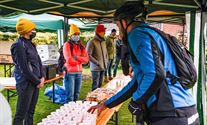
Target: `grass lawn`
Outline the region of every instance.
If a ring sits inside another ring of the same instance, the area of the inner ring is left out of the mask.
[[[45,86],[40,90],[40,92],[39,97],[34,116],[34,121],[35,125],[48,115],[50,114],[50,112],[54,111],[60,107],[62,105],[52,103],[51,100],[50,100],[44,95],[44,91],[46,87],[50,86],[53,84],[49,84]],[[121,108],[119,112],[119,125],[135,125],[135,121],[133,124],[132,121],[132,117],[130,113],[127,108],[128,101],[124,103],[124,104]],[[80,100],[85,99],[87,93],[91,91],[91,83],[92,83],[90,79],[88,80],[84,80],[82,81],[82,85],[80,97]],[[14,115],[16,108],[17,97],[12,97],[10,100],[10,104],[12,111],[12,117],[13,119]],[[91,75],[90,70],[90,69],[86,68],[88,69],[84,69],[83,74]],[[0,76],[3,77],[3,69],[0,65]],[[115,124],[111,121],[109,121],[108,125],[112,125]],[[6,92],[5,89],[2,93],[6,96]],[[121,70],[118,70],[118,74],[122,73],[121,72]]]

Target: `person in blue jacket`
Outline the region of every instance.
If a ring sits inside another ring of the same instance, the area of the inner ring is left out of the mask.
[[[126,2],[124,5],[117,9],[114,15],[115,20],[120,32],[123,42],[131,49],[131,53],[133,53],[134,57],[131,56],[131,65],[133,69],[134,74],[131,81],[120,91],[116,94],[107,100],[102,104],[91,107],[88,111],[93,113],[98,108],[98,114],[106,108],[111,108],[123,102],[131,97],[132,98],[128,106],[129,111],[136,116],[137,124],[143,124],[144,119],[150,125],[199,125],[198,114],[196,108],[195,102],[191,93],[191,90],[187,89],[184,89],[177,80],[173,86],[169,78],[166,77],[166,71],[170,71],[173,75],[177,74],[175,63],[173,59],[170,51],[167,45],[161,36],[155,31],[143,26],[149,26],[144,21],[146,17],[147,13],[144,4],[141,2],[136,1],[132,2]],[[150,38],[149,33],[153,36],[154,40]],[[159,51],[163,56],[161,59]],[[136,62],[132,60],[137,60]]]
[[[33,116],[35,111],[35,107],[37,103],[38,99],[39,92],[39,88],[43,87],[44,83],[44,78],[41,61],[36,49],[35,45],[32,43],[32,39],[36,36],[35,25],[34,23],[27,19],[23,18],[22,18],[20,19],[19,19],[16,25],[16,29],[18,33],[20,35],[16,42],[11,46],[11,51],[13,62],[15,67],[14,71],[14,75],[16,82],[16,87],[18,98],[16,108],[16,112],[13,123],[15,125],[33,125]]]

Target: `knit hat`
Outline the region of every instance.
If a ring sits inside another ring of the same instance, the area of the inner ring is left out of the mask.
[[[107,29],[103,26],[105,25],[99,24],[98,24],[96,28],[96,33],[105,32],[106,30]]]
[[[34,29],[35,29],[36,26],[35,25],[33,22],[25,18],[21,18],[17,21],[16,26],[16,31],[21,35],[25,34],[29,32]]]
[[[71,36],[75,33],[79,33],[80,35],[80,30],[77,25],[73,24],[71,24],[70,29],[69,36]]]

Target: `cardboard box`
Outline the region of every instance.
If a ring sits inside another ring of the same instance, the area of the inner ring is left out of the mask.
[[[12,55],[11,54],[10,49],[12,44],[14,43],[12,42],[6,42],[0,41],[0,54]]]
[[[44,73],[45,78],[46,80],[56,77],[57,67],[57,61],[49,60],[45,60],[47,61],[42,62]]]

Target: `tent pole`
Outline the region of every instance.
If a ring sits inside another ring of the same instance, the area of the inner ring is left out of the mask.
[[[183,19],[182,23],[183,21],[182,25],[183,23],[183,30],[182,39],[182,43],[186,42],[185,41],[185,24]]]
[[[200,20],[200,30],[198,31],[200,35],[199,34],[198,46],[199,50],[197,50],[199,55],[198,62],[198,73],[197,90],[197,108],[199,115],[200,124],[203,125],[207,124],[206,123],[206,82],[205,77],[206,79],[205,64],[206,60],[205,59],[205,47],[204,32],[204,28],[205,24],[207,21],[207,19],[205,19],[207,16],[205,12],[201,11],[197,12],[197,15],[201,15],[200,16],[198,20]]]
[[[207,23],[207,12],[205,12],[207,8],[206,5],[207,0],[206,2],[206,0],[201,0],[200,5],[201,3],[201,18],[200,16],[201,20],[201,24],[200,37],[200,50],[199,57],[200,55],[199,62],[199,77],[198,81],[199,81],[201,85],[200,84],[200,88],[197,88],[200,90],[201,100],[199,101],[201,101],[199,108],[199,112],[198,110],[200,117],[200,124],[205,125],[206,125],[206,111],[207,113],[206,108],[207,110],[206,103],[206,67],[205,63],[206,63],[205,47],[204,30],[207,30],[205,29],[204,28]]]
[[[69,30],[68,25],[68,18],[66,17],[64,17],[64,30],[63,28],[64,39],[63,37],[64,42],[66,42],[68,38],[68,28]]]
[[[98,18],[98,24],[102,23],[101,22],[101,18]]]
[[[205,64],[205,53],[204,36],[203,38],[204,32],[204,26],[206,21],[207,23],[207,18],[206,20],[207,15],[206,13],[201,11],[197,11],[197,12],[192,11],[188,14],[187,12],[186,15],[186,20],[190,20],[186,22],[188,22],[191,24],[187,27],[190,34],[190,50],[193,55],[194,63],[196,67],[198,76],[197,84],[195,86],[192,90],[193,92],[193,94],[197,102],[196,104],[198,113],[199,113],[199,120],[201,125],[205,125],[206,123],[206,84],[205,77],[206,79]],[[190,18],[189,16],[190,14]]]
[[[201,76],[201,80],[200,78],[201,84],[201,88],[200,88],[202,96],[201,103],[201,112],[203,116],[200,116],[203,118],[200,118],[200,123],[204,125],[206,124],[206,72],[205,61],[206,63],[205,54],[205,46],[204,31],[205,24],[207,23],[207,12],[205,12],[201,11],[201,32],[200,43],[200,47],[201,51],[200,56],[201,57],[199,61],[200,61],[201,64],[199,69],[199,73]]]
[[[201,7],[201,5],[199,1],[198,0],[194,0],[194,1],[197,5],[200,9]]]

